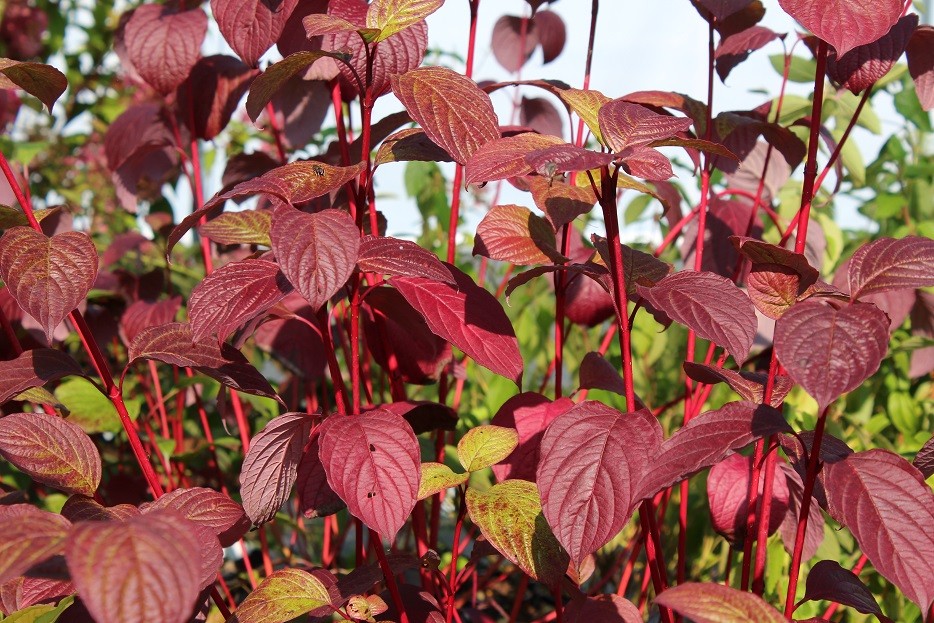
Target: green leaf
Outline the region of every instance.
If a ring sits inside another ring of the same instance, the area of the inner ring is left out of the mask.
[[[816,64],[815,60],[797,56],[793,56],[791,60],[788,79],[793,82],[812,84],[816,73]],[[779,54],[769,56],[770,62],[775,70],[779,75],[783,75],[785,59],[783,54]]]
[[[54,623],[61,615],[74,601],[74,596],[68,596],[60,601],[57,605],[47,604],[39,604],[17,611],[2,619],[4,623]]]
[[[460,462],[468,472],[474,472],[491,466],[507,458],[517,446],[519,442],[518,430],[509,428],[492,425],[482,425],[469,430],[462,438],[458,444],[457,449]]]
[[[469,477],[469,473],[455,473],[451,468],[444,464],[433,462],[426,462],[421,464],[421,477],[418,495],[418,500],[423,500],[447,489],[458,486],[466,482]]]
[[[331,600],[327,589],[320,580],[308,572],[294,568],[288,568],[277,571],[269,576],[242,602],[231,621],[242,623],[278,623],[294,619],[313,610],[330,604]]]
[[[67,408],[70,413],[68,420],[78,425],[88,434],[107,432],[115,433],[122,430],[122,426],[115,408],[108,398],[101,393],[92,383],[85,379],[76,377],[66,380],[57,387],[54,392],[55,397]],[[133,420],[138,416],[140,408],[140,398],[124,399],[130,416]]]

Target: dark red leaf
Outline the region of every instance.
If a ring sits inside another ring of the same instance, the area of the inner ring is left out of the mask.
[[[596,152],[570,144],[558,144],[525,154],[525,161],[534,172],[547,177],[551,177],[557,173],[580,172],[599,168],[607,165],[617,159],[614,154]]]
[[[669,138],[689,129],[693,123],[691,119],[674,117],[670,115],[657,113],[642,105],[630,102],[623,97],[606,103],[599,109],[598,118],[604,143],[614,151],[620,152],[627,148],[645,147],[654,141]]]
[[[934,495],[915,467],[894,453],[879,449],[851,454],[839,462],[824,464],[823,477],[830,514],[852,532],[862,550],[877,571],[894,584],[923,611],[927,611],[934,600],[934,533],[929,529],[934,523]]]
[[[278,39],[282,32],[288,19],[298,3],[297,0],[211,0],[211,9],[222,35],[238,55],[249,66],[256,67],[259,59]]]
[[[130,60],[142,79],[162,95],[169,95],[186,79],[200,56],[200,49],[207,30],[207,16],[200,7],[191,10],[179,11],[168,6],[149,4],[136,8],[126,25],[124,38]]]
[[[739,364],[745,361],[755,337],[758,323],[752,301],[727,278],[708,272],[680,271],[661,280],[650,288],[636,285],[637,292],[654,307],[662,311],[674,320],[694,330],[699,337],[709,340],[725,348]]]
[[[588,352],[581,362],[579,371],[580,383],[580,389],[599,389],[613,392],[625,396],[625,385],[618,369],[597,352]]]
[[[575,405],[565,397],[552,402],[540,394],[524,392],[510,398],[501,406],[490,422],[495,425],[515,428],[519,435],[519,444],[508,458],[492,467],[497,480],[501,482],[510,479],[520,479],[535,482],[539,459],[541,439],[549,424],[556,418]]]
[[[563,134],[563,120],[561,115],[551,102],[543,98],[531,98],[523,97],[519,106],[520,118],[520,125],[530,128],[543,135],[551,135],[561,138]]]
[[[642,623],[642,616],[634,604],[623,597],[613,594],[602,594],[595,596],[582,596],[573,598],[565,607],[562,619],[567,623],[594,623],[598,622],[605,623]]]
[[[724,382],[744,400],[756,403],[762,403],[768,378],[767,374],[747,371],[738,371],[715,367],[703,364],[684,361],[683,367],[688,377],[701,383],[710,384]],[[794,384],[787,375],[776,375],[770,405],[778,408]]]
[[[830,52],[827,61],[827,74],[836,83],[856,94],[870,87],[888,73],[903,53],[918,23],[918,16],[914,14],[902,17],[881,39],[855,48],[838,58],[835,52]]]
[[[934,295],[918,290],[915,303],[911,311],[911,333],[913,337],[922,337],[934,339]],[[927,374],[934,370],[934,346],[926,346],[913,351],[911,355],[909,374],[910,378],[916,378]]]
[[[93,284],[98,272],[98,258],[96,249],[88,235],[80,232],[65,232],[49,237],[28,227],[14,227],[6,231],[0,240],[0,277],[7,286],[10,293],[22,309],[40,323],[50,345],[56,327],[82,302]]]
[[[20,62],[3,57],[0,61],[0,89],[12,89],[17,87],[38,98],[47,108],[50,112],[56,100],[60,97],[67,87],[67,78],[57,69],[49,65],[30,62]]]
[[[620,244],[626,291],[626,295],[631,296],[635,294],[637,285],[652,287],[668,276],[672,269],[670,265],[647,253],[635,249],[626,245]],[[598,252],[604,264],[608,266],[610,262],[610,253],[609,244],[606,239],[595,234],[591,236],[591,241]]]
[[[442,162],[449,162],[453,160],[447,152],[429,139],[423,130],[416,128],[408,128],[399,131],[386,138],[381,145],[374,159],[374,167],[390,162],[413,161]]]
[[[552,262],[557,263],[567,261],[556,249],[555,233],[548,221],[534,214],[527,208],[516,205],[499,205],[493,207],[484,217],[477,227],[473,254],[516,264],[540,264]]]
[[[272,113],[276,119],[276,123],[281,127],[286,150],[300,150],[313,141],[314,137],[321,129],[328,114],[333,112],[333,103],[330,90],[324,81],[311,79],[308,70],[305,74],[299,73],[289,78],[271,99]],[[352,152],[351,161],[357,158],[356,152]],[[268,105],[265,112],[269,114]],[[327,159],[325,155],[322,159]]]
[[[591,210],[597,201],[592,189],[555,181],[550,181],[541,177],[529,177],[529,186],[536,206],[545,213],[555,231]]]
[[[776,323],[774,341],[777,358],[793,379],[815,398],[822,410],[841,395],[856,388],[877,370],[887,350],[889,335],[889,321],[884,312],[869,304],[853,304],[839,309],[818,300],[809,300],[794,305]]]
[[[70,375],[82,376],[84,374],[79,364],[67,353],[52,349],[41,348],[33,350],[25,351],[13,360],[0,361],[0,404],[29,389],[41,386],[48,382]]]
[[[931,437],[918,452],[914,459],[913,464],[921,473],[925,479],[934,474],[934,437]]]
[[[297,476],[296,489],[298,497],[299,510],[307,518],[322,517],[333,514],[345,507],[343,500],[334,492],[328,484],[326,474],[319,455],[319,439],[316,435],[304,452],[297,468]]]
[[[183,117],[189,124],[189,130],[196,136],[204,140],[211,140],[225,128],[253,79],[258,73],[234,57],[223,55],[214,55],[200,59],[194,66],[187,80],[179,86],[178,105]]]
[[[306,69],[317,60],[325,57],[344,58],[341,54],[319,50],[297,52],[270,66],[251,83],[246,105],[246,109],[250,119],[255,122],[275,95],[293,76]]]
[[[787,619],[781,613],[764,601],[762,597],[749,592],[745,592],[719,584],[689,582],[666,590],[655,599],[656,604],[671,609],[697,623],[747,623],[753,621],[757,623],[787,623]]]
[[[500,303],[487,291],[474,283],[470,277],[452,266],[448,265],[449,270],[457,283],[456,287],[443,283],[416,277],[394,277],[390,282],[421,315],[435,334],[447,340],[467,354],[479,364],[521,385],[523,363],[514,330]]]
[[[809,0],[779,0],[781,7],[810,31],[834,47],[838,55],[842,56],[858,46],[871,43],[883,37],[896,23],[902,15],[903,3],[899,0],[825,0],[821,2],[813,2]]]
[[[479,147],[466,163],[465,182],[469,184],[492,181],[527,175],[533,173],[535,169],[525,160],[528,154],[544,148],[563,144],[562,140],[555,137],[531,133],[523,133],[516,135],[492,140]]]
[[[920,25],[913,33],[906,49],[907,62],[910,74],[914,81],[917,95],[924,110],[931,110],[934,106],[934,26],[926,25]]]
[[[674,175],[671,163],[661,152],[650,148],[637,148],[622,159],[626,169],[631,175],[655,182],[668,180]]]
[[[411,116],[434,142],[443,148],[460,164],[465,164],[481,145],[500,137],[497,119],[488,95],[471,80],[449,69],[438,67],[425,67],[391,78],[392,88]]]
[[[391,412],[379,409],[353,416],[332,415],[321,426],[319,455],[331,487],[347,505],[349,512],[391,542],[404,524],[416,503],[420,477],[420,452],[418,442],[409,424],[401,417]]]
[[[502,15],[497,20],[492,29],[491,49],[496,60],[508,71],[513,73],[519,71],[532,55],[539,42],[536,22],[527,18],[508,15]]]
[[[532,18],[543,55],[543,63],[548,64],[557,58],[563,50],[566,42],[567,34],[564,21],[556,12],[545,10],[536,12]]]
[[[321,37],[309,38],[302,22],[303,18],[313,13],[326,13],[328,6],[328,0],[299,0],[286,23],[276,44],[280,54],[284,57],[296,52],[318,50],[321,46]]]
[[[750,4],[751,0],[695,0],[696,4],[700,5],[720,21],[742,10]]]
[[[735,248],[753,265],[746,280],[750,296],[759,311],[770,318],[777,319],[804,294],[807,289],[817,281],[820,273],[812,267],[805,256],[774,245],[743,236],[731,236],[730,240]]]
[[[413,242],[390,237],[382,237],[364,236],[360,245],[357,267],[363,272],[373,272],[386,275],[420,277],[454,284],[454,280],[446,266],[433,254]]]
[[[147,613],[147,617],[166,623],[183,623],[189,620],[199,593],[200,579],[202,575],[200,546],[195,525],[175,513],[164,510],[129,519],[125,522],[84,522],[74,526],[69,536],[65,553],[69,571],[83,602],[98,623],[121,623],[138,619],[141,612]]]
[[[271,246],[269,234],[271,226],[271,212],[267,210],[244,210],[236,212],[226,212],[211,220],[199,227],[200,234],[220,244],[253,244],[267,246]]]
[[[558,540],[568,552],[574,565],[579,565],[581,561],[611,540],[629,520],[634,506],[641,498],[636,497],[639,484],[651,462],[657,454],[662,438],[662,430],[654,416],[647,412],[624,414],[595,401],[588,401],[575,406],[553,421],[542,438],[536,478],[542,497],[542,510]]]
[[[344,286],[355,268],[360,248],[360,235],[353,218],[347,213],[335,208],[312,214],[305,213],[286,205],[278,208],[274,213],[270,234],[273,250],[284,274],[316,311]]]
[[[9,508],[17,510],[5,513],[0,509],[0,585],[23,574],[31,567],[63,551],[71,523],[62,516],[42,511],[27,505],[17,505]]]
[[[273,354],[287,369],[305,379],[317,380],[322,378],[326,364],[326,356],[320,333],[308,325],[316,323],[316,315],[301,295],[294,291],[279,303],[288,312],[304,319],[304,321],[287,315],[284,319],[265,320],[255,331],[254,338],[257,345],[262,349]]]
[[[797,471],[786,463],[782,462],[778,465],[784,473],[787,487],[789,491],[788,509],[780,527],[780,534],[785,550],[792,555],[795,544],[798,522],[803,496],[804,484],[802,478]],[[811,503],[809,507],[809,514],[802,554],[802,560],[810,560],[814,556],[824,537],[824,518],[819,504]]]
[[[119,330],[125,344],[129,346],[140,332],[146,328],[170,323],[174,321],[178,311],[181,307],[181,296],[175,296],[170,298],[154,302],[147,300],[140,300],[133,303],[125,310],[120,320]]]
[[[204,278],[192,291],[188,306],[192,340],[198,343],[216,332],[218,341],[224,341],[231,332],[246,322],[264,313],[281,300],[293,289],[275,262],[258,259],[247,259],[242,261],[229,263]]]
[[[863,295],[897,289],[925,287],[934,285],[934,239],[910,236],[902,239],[882,238],[858,248],[850,260],[847,273],[850,295],[855,301]]]
[[[745,541],[748,516],[748,499],[752,469],[752,457],[734,454],[711,467],[707,481],[707,492],[713,528],[729,542],[735,549],[742,549]],[[770,500],[769,535],[778,530],[788,510],[789,493],[784,472],[776,469],[773,480],[772,496]],[[759,495],[762,495],[765,481],[759,480]]]
[[[410,425],[416,435],[427,432],[441,430],[454,431],[458,422],[457,412],[449,406],[429,401],[396,401],[396,402],[379,405],[379,409],[393,412],[403,417]]]
[[[140,510],[135,506],[128,504],[119,504],[115,506],[107,507],[103,506],[91,497],[80,495],[71,495],[61,509],[61,515],[73,523],[87,521],[123,521],[141,514]]]
[[[801,601],[827,600],[851,607],[864,614],[883,614],[878,604],[869,589],[860,581],[858,576],[851,571],[843,568],[836,561],[820,560],[808,571],[805,594]]]
[[[161,509],[168,509],[176,512],[194,523],[210,529],[221,541],[221,545],[228,547],[240,539],[250,527],[242,507],[225,494],[203,487],[180,488],[168,493],[145,507],[143,511],[147,513]]]
[[[298,466],[311,431],[312,417],[302,413],[286,413],[273,419],[253,439],[243,463],[240,476],[241,492],[244,510],[255,526],[270,521],[290,494],[297,477]]]
[[[762,26],[753,26],[749,28],[721,39],[715,51],[716,67],[720,79],[724,82],[732,69],[747,58],[750,53],[763,47],[780,36],[770,29]]]

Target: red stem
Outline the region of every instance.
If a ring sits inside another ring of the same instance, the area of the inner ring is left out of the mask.
[[[273,136],[280,163],[284,164],[288,161],[283,139],[283,129],[279,123],[279,119],[271,100],[267,105],[266,110],[270,125],[270,129]]]
[[[815,181],[818,169],[817,160],[822,104],[828,48],[828,44],[824,41],[819,39],[816,55],[816,64],[807,158],[804,171],[801,204],[797,226],[797,235],[795,247],[795,253],[804,253],[810,212],[815,190]]]
[[[394,575],[389,565],[382,543],[380,536],[374,531],[371,528],[369,532],[371,541],[373,541],[380,567],[390,591],[395,607],[399,614],[400,618],[400,623],[409,623],[409,619]]]

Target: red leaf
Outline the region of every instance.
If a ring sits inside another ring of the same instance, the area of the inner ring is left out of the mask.
[[[570,144],[557,144],[552,146],[530,152],[525,155],[525,162],[538,174],[549,177],[558,173],[577,172],[600,168],[607,165],[616,159],[615,154],[605,153],[600,153]]]
[[[934,600],[934,534],[929,527],[934,524],[934,496],[916,468],[896,454],[879,449],[851,454],[842,460],[824,465],[823,478],[830,514],[851,531],[875,569],[894,584],[923,611],[927,611]]]
[[[566,42],[567,34],[565,24],[561,16],[552,11],[536,11],[532,19],[534,23],[543,54],[543,64],[548,64],[557,58],[563,50]]]
[[[477,362],[495,373],[521,384],[523,364],[514,330],[500,303],[487,291],[474,283],[470,277],[452,266],[447,265],[457,284],[456,288],[448,284],[415,277],[394,277],[390,282],[422,316],[434,333],[452,343]]]
[[[819,274],[818,270],[812,267],[805,256],[774,245],[744,236],[731,236],[730,240],[735,248],[747,259],[751,262],[752,266],[747,282],[752,300],[763,314],[774,319],[779,318],[787,308],[794,304],[807,289],[817,281]]]
[[[133,303],[125,310],[120,320],[120,333],[126,345],[130,345],[141,331],[148,327],[167,324],[174,321],[178,311],[181,307],[181,296],[175,296],[171,298],[155,302],[144,300],[140,300]]]
[[[271,224],[271,212],[267,210],[243,210],[243,211],[223,213],[199,227],[200,234],[220,244],[254,244],[266,246],[271,246],[269,235]]]
[[[625,396],[625,386],[618,369],[597,352],[588,352],[581,362],[579,371],[580,389],[599,389],[613,392]]]
[[[81,495],[71,495],[60,510],[63,516],[73,523],[88,521],[123,521],[141,514],[140,510],[135,506],[128,504],[119,504],[115,506],[105,507],[92,498]]]
[[[360,244],[360,234],[353,219],[348,213],[335,209],[329,209],[313,214],[304,213],[290,206],[280,206],[274,213],[270,234],[273,250],[284,274],[316,311],[343,287],[353,272],[358,259]]]
[[[707,481],[707,492],[713,528],[721,535],[736,549],[742,549],[746,536],[748,513],[748,499],[752,469],[752,457],[734,454],[711,467]],[[776,469],[773,481],[772,497],[770,502],[769,535],[773,534],[780,526],[788,510],[789,493],[784,472]],[[759,486],[759,494],[761,497],[765,482],[760,479]]]
[[[668,264],[647,253],[635,249],[626,245],[620,244],[624,272],[626,295],[631,296],[635,294],[637,285],[648,287],[654,286],[667,277],[673,268]],[[608,266],[610,262],[610,253],[609,244],[606,239],[594,234],[590,237],[604,264]]]
[[[183,11],[178,11],[168,6],[149,4],[136,8],[126,25],[124,38],[130,60],[142,79],[162,95],[169,95],[186,79],[200,56],[200,49],[207,30],[207,15],[199,8]]]
[[[717,21],[721,21],[743,9],[752,2],[749,0],[696,0],[697,3],[717,18]]]
[[[827,61],[827,74],[832,80],[856,94],[870,87],[888,73],[905,50],[918,22],[918,15],[912,14],[901,18],[884,36],[876,41],[855,48],[839,58],[835,52],[830,52]]]
[[[724,382],[744,400],[755,403],[762,403],[768,376],[763,373],[730,370],[692,362],[684,361],[683,367],[688,377],[694,380],[707,385]],[[785,375],[776,375],[770,405],[779,408],[785,397],[795,384]]]
[[[523,97],[519,106],[520,118],[520,125],[530,128],[543,135],[551,135],[559,138],[563,137],[563,120],[561,114],[550,101],[544,98],[531,98]]]
[[[488,95],[471,80],[449,69],[438,67],[427,67],[410,71],[400,76],[391,76],[392,89],[412,117],[425,131],[429,138],[448,152],[460,164],[465,164],[481,145],[500,137],[497,119]]]
[[[347,504],[349,512],[382,536],[392,542],[415,506],[420,480],[420,452],[418,442],[410,426],[402,417],[388,411],[376,409],[359,415],[349,416],[333,415],[325,420],[321,427],[319,455],[332,490]]]
[[[934,437],[931,437],[918,452],[912,464],[922,473],[925,480],[934,474]]]
[[[454,284],[454,280],[446,266],[433,254],[413,242],[390,237],[382,237],[364,236],[361,242],[357,264],[361,272],[372,272],[396,276],[421,277]]]
[[[466,163],[465,176],[465,183],[469,184],[492,181],[531,174],[535,171],[525,159],[528,154],[547,147],[564,144],[562,140],[555,137],[531,133],[524,133],[513,136],[493,139],[481,146],[474,152]]]
[[[490,47],[498,63],[511,73],[518,72],[531,56],[539,42],[536,21],[510,15],[503,15],[498,18],[493,27]]]
[[[862,613],[881,615],[882,611],[869,589],[861,582],[856,574],[840,566],[836,561],[826,560],[821,560],[808,571],[805,594],[801,601],[827,600],[851,607]]]
[[[177,489],[157,499],[142,510],[147,513],[162,509],[172,510],[196,524],[210,529],[221,541],[221,545],[228,547],[240,539],[250,527],[242,507],[225,494],[203,487]]]
[[[225,128],[253,79],[258,73],[234,57],[223,55],[213,55],[201,59],[194,65],[187,80],[178,88],[179,109],[184,111],[183,116],[189,124],[189,129],[196,136],[204,140],[211,140]]]
[[[534,214],[527,208],[516,205],[499,205],[493,207],[484,217],[477,227],[473,254],[516,264],[542,264],[550,262],[563,262],[569,260],[559,253],[556,248],[555,232],[546,220]]]
[[[96,249],[88,236],[79,232],[63,232],[51,237],[27,227],[14,227],[6,231],[0,240],[0,276],[21,308],[40,323],[50,344],[56,327],[83,301],[93,284],[98,272],[98,258]]]
[[[747,445],[758,438],[781,432],[792,432],[781,412],[772,407],[743,401],[728,403],[719,409],[703,413],[695,417],[662,444],[648,468],[648,473],[640,484],[636,500],[647,498],[695,473],[717,463],[734,451]]]
[[[289,370],[304,379],[317,380],[322,378],[326,364],[326,356],[320,333],[309,326],[316,324],[316,316],[300,294],[294,291],[279,303],[288,312],[303,319],[292,318],[290,314],[283,319],[267,319],[255,330],[254,339],[257,345],[264,350],[271,353]]]
[[[721,81],[725,81],[733,69],[747,58],[751,52],[763,47],[780,36],[770,29],[762,26],[753,26],[736,33],[722,38],[715,51],[716,69]]]
[[[324,57],[344,58],[341,54],[319,50],[297,52],[270,66],[252,82],[246,104],[247,113],[251,120],[255,121],[264,110],[273,97],[293,76],[306,69],[317,60]]]
[[[819,2],[808,0],[779,0],[781,7],[794,18],[816,35],[833,46],[838,55],[842,56],[858,46],[871,43],[883,37],[896,23],[902,15],[903,3],[899,0],[826,0]]]
[[[839,309],[818,300],[809,300],[797,304],[790,309],[776,322],[774,340],[777,358],[795,382],[816,399],[821,410],[843,394],[856,388],[877,370],[887,350],[889,335],[889,321],[885,313],[872,304],[853,304]]]
[[[198,343],[216,332],[219,343],[224,341],[233,330],[270,309],[293,289],[275,262],[258,259],[247,259],[239,262],[231,262],[205,277],[192,291],[188,306],[192,340]]]
[[[519,435],[519,444],[508,458],[492,467],[497,480],[501,482],[510,479],[520,479],[535,482],[540,452],[541,439],[550,423],[556,418],[575,405],[565,397],[552,402],[540,394],[529,392],[524,392],[510,398],[502,405],[492,419],[491,424],[499,426],[515,428]]]
[[[614,151],[620,152],[627,148],[645,147],[654,141],[670,138],[690,128],[693,123],[691,119],[675,117],[655,112],[644,106],[620,98],[606,103],[599,110],[598,119],[605,144]]]
[[[307,518],[322,517],[336,513],[345,507],[343,500],[334,492],[328,484],[326,474],[319,455],[319,439],[316,435],[312,442],[304,452],[298,465],[296,487],[299,511]]]
[[[858,248],[850,260],[847,273],[850,295],[855,300],[866,294],[906,288],[916,288],[934,285],[934,239],[911,236],[902,239],[882,238]]]
[[[235,390],[280,400],[268,382],[249,362],[240,351],[228,344],[219,345],[217,341],[193,342],[190,325],[181,323],[171,323],[164,325],[150,327],[142,331],[128,348],[129,365],[139,359],[152,359],[180,367],[193,367]]]
[[[298,466],[311,431],[312,418],[305,413],[286,413],[273,419],[253,439],[243,463],[240,476],[241,492],[244,510],[255,526],[270,521],[288,497],[296,480]]]
[[[540,177],[530,177],[529,186],[536,206],[545,213],[555,231],[574,220],[578,217],[591,211],[596,201],[592,189],[574,186],[556,181],[552,182]]]
[[[452,158],[447,152],[429,139],[423,130],[416,128],[406,128],[395,133],[385,139],[380,146],[374,160],[374,168],[383,164],[391,162],[412,161],[439,162],[451,162]]]
[[[934,106],[934,26],[926,25],[920,25],[913,33],[906,49],[907,62],[910,74],[914,81],[917,95],[924,110],[931,110]]]
[[[654,600],[656,604],[671,609],[688,618],[695,623],[746,623],[752,621],[759,623],[788,623],[786,618],[756,594],[741,591],[719,584],[689,582],[666,590]]]
[[[71,525],[69,521],[62,516],[42,511],[28,505],[16,505],[26,507],[19,511],[14,511],[5,516],[0,513],[0,584],[22,575],[31,567],[63,551],[68,531]]]
[[[249,66],[256,67],[259,59],[278,39],[288,19],[298,3],[298,0],[280,0],[276,3],[265,0],[211,0],[211,9],[222,35],[238,55]]]
[[[622,528],[630,517],[637,498],[638,485],[661,443],[662,431],[654,416],[647,412],[624,414],[595,401],[588,401],[575,406],[553,421],[542,439],[536,478],[542,497],[542,510],[557,538],[570,555],[572,564],[579,565],[582,560],[610,541]]]
[[[637,292],[655,308],[661,310],[671,318],[693,330],[701,337],[724,347],[738,363],[745,362],[756,334],[758,323],[753,305],[749,298],[728,279],[709,272],[680,271],[665,278],[650,288],[636,285]]]
[[[802,478],[796,470],[783,461],[779,466],[784,474],[787,487],[789,491],[788,509],[780,527],[780,534],[784,548],[791,555],[795,545],[798,521],[802,504],[804,485]],[[802,560],[810,560],[815,555],[817,550],[823,541],[824,533],[824,518],[819,504],[812,503],[809,507],[809,516],[804,541]]]
[[[67,87],[67,78],[60,71],[49,65],[39,63],[21,62],[4,58],[0,60],[0,89],[11,89],[17,87],[38,98],[47,108],[50,112],[56,100],[60,97]]]
[[[37,413],[16,413],[0,418],[0,455],[34,480],[68,493],[78,493],[93,496],[101,480],[101,461],[100,456],[91,438],[77,425],[53,415]]]
[[[562,618],[567,623],[642,623],[643,619],[639,611],[632,602],[618,595],[612,594],[602,594],[595,596],[584,596],[576,597],[567,604]]]
[[[100,623],[121,623],[139,619],[140,613],[146,613],[147,618],[166,623],[183,623],[189,620],[198,597],[201,574],[201,555],[196,526],[175,513],[162,511],[132,518],[124,522],[84,522],[73,526],[65,551],[68,568],[82,601],[95,620]]]
[[[0,361],[0,405],[6,401],[28,389],[41,386],[48,382],[70,375],[83,376],[83,371],[77,362],[68,354],[54,349],[39,348],[34,350],[25,351],[13,360]]]

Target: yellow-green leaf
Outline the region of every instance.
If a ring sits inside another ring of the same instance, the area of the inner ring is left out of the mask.
[[[421,21],[441,7],[443,0],[375,0],[368,8],[366,19],[366,26],[372,29],[379,30],[379,34],[375,37],[374,41],[379,42]]]
[[[418,494],[418,500],[422,500],[441,492],[449,488],[457,486],[467,481],[470,473],[463,473],[459,474],[455,473],[447,465],[434,462],[426,462],[421,464],[421,479]]]
[[[464,435],[457,446],[458,457],[461,463],[468,472],[474,472],[491,466],[507,458],[517,446],[519,442],[519,437],[516,429],[490,425],[484,425],[473,428]]]
[[[321,581],[308,572],[294,568],[287,568],[275,572],[264,580],[241,604],[232,620],[241,623],[278,623],[294,619],[315,609],[328,605],[331,600],[327,589]]]

